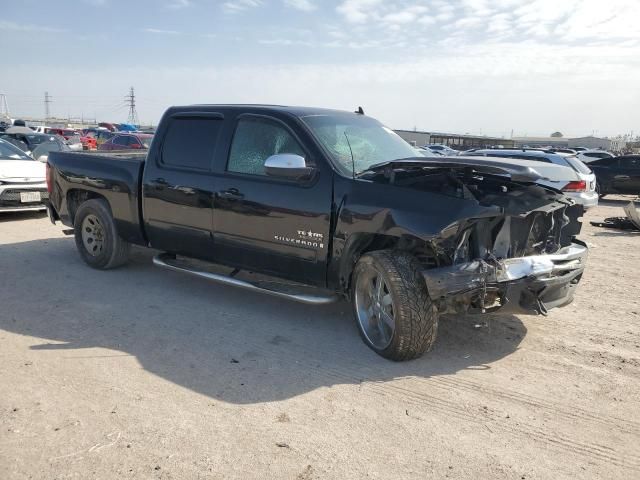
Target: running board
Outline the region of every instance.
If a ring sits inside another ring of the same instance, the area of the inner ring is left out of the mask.
[[[153,258],[154,265],[166,269],[189,274],[212,281],[263,293],[278,297],[285,298],[306,304],[319,305],[332,303],[338,300],[338,296],[330,293],[320,294],[289,293],[272,289],[265,288],[249,282],[235,278],[231,276],[219,274],[184,266],[180,266],[170,263],[176,258],[170,254],[163,253],[158,255]],[[236,273],[235,270],[232,275]]]

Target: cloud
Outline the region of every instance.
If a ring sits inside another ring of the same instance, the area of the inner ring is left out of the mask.
[[[382,47],[393,47],[403,44],[420,46],[426,41],[444,46],[503,42],[526,43],[533,40],[548,45],[574,45],[578,43],[596,45],[605,42],[640,42],[640,29],[637,24],[640,14],[640,0],[607,0],[606,5],[600,0],[494,0],[396,0],[392,2],[381,0],[342,0],[335,9],[339,19],[348,26],[349,38],[342,41],[345,45],[351,42],[362,44],[376,42]]]
[[[184,8],[189,7],[193,4],[191,0],[170,0],[165,6],[165,8],[175,10]]]
[[[67,29],[62,29],[45,26],[30,24],[23,24],[7,21],[0,21],[0,31],[28,32],[53,33],[60,33],[67,32]]]
[[[346,21],[350,23],[365,23],[373,14],[369,12],[376,12],[377,8],[383,3],[382,0],[345,0],[336,9],[339,14],[343,16]]]
[[[181,35],[181,32],[174,30],[169,30],[153,28],[146,28],[142,30],[142,31],[146,33],[158,34],[167,35]]]
[[[258,7],[263,4],[263,0],[232,0],[222,3],[222,9],[227,13],[236,13],[252,8]]]
[[[64,66],[50,68],[48,77],[52,84],[49,88],[59,96],[70,95],[80,86],[95,85],[96,95],[119,96],[134,80],[141,119],[156,123],[165,108],[173,104],[208,103],[272,103],[320,106],[350,110],[361,104],[367,112],[392,127],[459,132],[509,132],[512,128],[519,132],[548,134],[551,111],[554,128],[577,137],[598,127],[604,134],[613,134],[633,128],[632,118],[619,112],[640,109],[640,99],[628,94],[640,80],[640,46],[551,46],[538,42],[504,42],[493,45],[472,45],[443,49],[433,46],[424,50],[424,56],[384,61],[361,61],[345,64],[335,62],[319,64],[256,64],[180,67],[173,65],[146,67],[115,66],[92,69]],[[29,74],[28,66],[17,66],[5,85],[6,90],[41,90],[41,80]],[[102,119],[124,120],[118,112],[97,112]],[[70,112],[88,111],[79,98],[76,104],[69,102]],[[181,88],[185,77],[190,79],[189,89]],[[101,79],[100,86],[95,83],[96,77]]]
[[[301,11],[308,12],[312,11],[317,9],[317,6],[310,0],[284,0],[285,5]]]
[[[640,79],[640,0],[485,0],[336,0],[332,2],[313,0],[217,0],[215,6],[228,14],[225,18],[225,29],[215,41],[204,41],[207,34],[177,26],[181,31],[139,27],[144,34],[168,35],[165,40],[193,39],[191,54],[165,66],[131,71],[127,78],[135,78],[136,90],[167,99],[165,104],[208,101],[313,104],[351,109],[357,104],[396,127],[418,127],[465,132],[479,126],[485,131],[512,128],[547,134],[550,109],[554,118],[565,118],[554,128],[579,134],[598,128],[612,133],[633,128],[633,116],[619,113],[640,110],[640,95],[635,93]],[[88,69],[83,73],[76,78],[68,74],[48,89],[64,89],[71,80],[78,89],[101,75]],[[36,32],[58,30],[0,20],[0,30]],[[294,15],[305,30],[291,28],[292,10],[315,6],[313,17]],[[194,89],[180,88],[187,73],[193,76]],[[192,1],[191,13],[213,0]],[[42,80],[35,78],[27,83],[39,92]],[[157,118],[161,111],[148,109],[148,118]],[[123,78],[117,67],[109,79]],[[13,74],[7,81],[23,88]],[[182,71],[176,67],[190,62],[192,66]],[[101,85],[108,89],[112,86],[100,77]],[[210,91],[211,80],[216,82],[215,94]],[[100,62],[101,72],[111,64]],[[150,65],[159,64],[155,58],[148,59]],[[237,48],[241,41],[251,48]],[[38,35],[23,35],[27,40]]]
[[[302,40],[295,40],[283,38],[277,38],[275,39],[261,39],[257,42],[263,45],[290,46],[294,45],[311,47],[312,46],[319,46],[311,42]]]
[[[428,11],[428,7],[416,5],[402,10],[384,15],[381,20],[385,23],[390,24],[395,24],[400,25],[415,22],[420,16],[424,14]]]

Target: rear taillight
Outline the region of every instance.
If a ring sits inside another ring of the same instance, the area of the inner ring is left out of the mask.
[[[585,192],[587,189],[587,183],[584,179],[579,181],[573,181],[568,183],[562,190],[562,191],[567,192]]]
[[[51,194],[53,190],[53,182],[52,180],[53,170],[48,162],[47,161],[46,168],[46,177],[47,191]]]

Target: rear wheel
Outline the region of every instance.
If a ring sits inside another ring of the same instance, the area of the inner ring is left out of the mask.
[[[366,344],[383,357],[398,361],[414,359],[431,349],[436,339],[438,323],[438,311],[428,294],[424,280],[420,272],[420,265],[409,253],[386,250],[366,254],[358,261],[353,274],[352,298],[355,317],[361,335]]]
[[[130,249],[130,244],[118,236],[113,218],[107,202],[101,199],[91,199],[81,204],[76,213],[74,221],[74,231],[76,246],[83,260],[90,266],[97,269],[109,269],[117,267],[127,262]]]

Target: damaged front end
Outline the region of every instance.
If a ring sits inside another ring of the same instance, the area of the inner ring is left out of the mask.
[[[438,303],[442,312],[488,313],[492,312],[546,314],[549,309],[563,306],[571,302],[585,267],[588,251],[586,245],[575,238],[581,227],[579,219],[583,213],[583,208],[560,194],[535,185],[524,186],[511,183],[503,186],[499,192],[491,192],[492,179],[477,179],[464,187],[481,203],[500,206],[504,216],[461,220],[432,242],[432,247],[440,258],[449,258],[448,265],[424,270],[423,275],[431,298]]]
[[[492,312],[546,314],[549,309],[563,306],[571,302],[585,267],[588,250],[585,244],[575,238],[581,229],[582,206],[576,204],[559,192],[535,183],[535,171],[506,171],[496,171],[497,164],[483,165],[477,160],[467,164],[462,159],[455,162],[426,165],[422,162],[405,162],[395,166],[388,178],[393,184],[467,200],[479,208],[471,217],[461,211],[457,219],[426,242],[421,251],[414,252],[424,266],[423,275],[430,296],[442,312],[488,313]],[[521,177],[514,181],[515,173]]]

